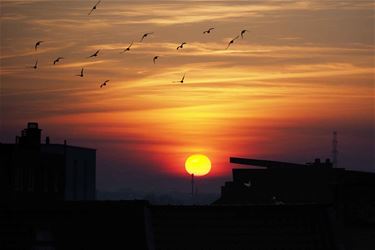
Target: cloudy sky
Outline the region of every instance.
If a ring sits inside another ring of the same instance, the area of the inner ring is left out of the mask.
[[[49,135],[53,143],[62,143],[65,138],[69,144],[97,148],[97,184],[99,189],[114,189],[128,187],[142,190],[189,191],[189,178],[184,169],[184,159],[192,153],[204,153],[212,160],[213,168],[210,174],[198,181],[204,191],[219,192],[224,180],[230,180],[232,166],[227,162],[230,155],[304,163],[317,157],[324,158],[331,157],[332,131],[337,130],[339,142],[339,166],[353,169],[374,171],[374,1],[353,0],[349,1],[118,1],[103,0],[89,17],[88,13],[96,1],[91,0],[7,1],[1,0],[1,114],[1,142],[12,142],[29,120],[39,122],[44,136]],[[244,29],[250,30],[226,50],[227,43]],[[155,32],[140,44],[141,35],[147,32]],[[181,51],[175,49],[182,41],[187,43]],[[184,84],[174,83],[186,73]],[[211,27],[216,27],[209,35],[201,32]],[[86,58],[99,49],[99,57]],[[61,56],[65,58],[53,66],[53,60]],[[105,88],[98,88],[104,80],[110,80]],[[44,41],[35,52],[34,45],[40,40]],[[76,77],[84,66],[85,77]],[[133,41],[130,51],[120,54]],[[151,59],[155,56],[160,56],[155,65]],[[37,59],[38,70],[31,69]]]

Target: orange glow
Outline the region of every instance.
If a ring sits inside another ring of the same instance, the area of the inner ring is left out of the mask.
[[[207,156],[200,154],[195,154],[188,157],[185,162],[185,168],[186,170],[190,175],[193,174],[196,176],[203,176],[209,173],[211,169],[211,162]]]

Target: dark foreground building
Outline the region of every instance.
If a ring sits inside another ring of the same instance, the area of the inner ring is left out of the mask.
[[[264,160],[236,158],[232,157],[229,162],[247,166],[253,166],[253,168],[236,168],[232,170],[233,180],[225,183],[221,190],[221,197],[213,204],[218,205],[274,205],[280,207],[298,205],[304,206],[327,205],[332,208],[335,220],[339,226],[338,232],[345,249],[375,249],[375,173],[347,170],[343,168],[334,168],[329,160],[322,162],[317,158],[313,163],[301,164]]]
[[[222,204],[218,202],[210,206],[154,206],[145,201],[47,201],[31,202],[19,201],[0,204],[0,249],[37,249],[41,250],[72,249],[165,249],[173,250],[182,249],[205,249],[288,250],[369,250],[375,247],[375,204],[369,199],[359,198],[358,192],[368,191],[367,196],[372,197],[371,189],[367,187],[373,179],[366,175],[352,176],[348,172],[347,181],[347,195],[342,202],[326,203],[279,200],[264,203],[250,204],[249,199],[238,202]],[[240,194],[237,198],[246,196]]]
[[[313,163],[303,164],[253,159],[236,158],[232,157],[229,162],[244,165],[251,165],[259,168],[236,168],[232,170],[233,176],[233,181],[228,181],[221,189],[221,196],[214,204],[276,204],[280,205],[287,204],[331,204],[338,208],[349,207],[361,209],[362,205],[375,206],[375,173],[347,170],[343,168],[333,168],[331,163],[328,159],[323,163],[317,158]]]
[[[271,205],[235,206],[153,206],[144,201],[95,201],[91,202],[57,202],[30,204],[20,203],[14,203],[0,209],[0,249],[41,249],[45,250],[64,249],[166,249],[174,250],[181,249],[216,249],[281,250],[295,250],[318,249],[322,250],[341,249],[342,239],[338,234],[339,226],[334,218],[334,213],[332,207],[325,205],[293,205],[277,206]]]
[[[308,164],[301,164],[264,160],[236,158],[231,157],[230,162],[247,166],[250,165],[254,168],[235,168],[232,170],[233,176],[233,181],[227,181],[221,190],[221,198],[215,203],[220,204],[271,204],[276,202],[281,203],[317,203],[330,204],[334,202],[338,195],[338,185],[345,173],[345,169],[333,168],[329,160],[323,163],[317,158],[314,163]]]
[[[2,201],[27,200],[33,201],[40,200],[95,200],[95,191],[96,150],[64,144],[54,144],[50,143],[50,139],[46,137],[45,143],[41,143],[41,130],[36,123],[30,122],[22,132],[21,136],[17,136],[15,144],[0,144],[0,193]]]

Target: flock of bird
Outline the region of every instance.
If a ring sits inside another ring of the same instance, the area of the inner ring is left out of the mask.
[[[245,33],[249,31],[245,29],[241,31],[239,35],[229,41],[225,49],[226,51],[240,36],[242,40],[243,39]],[[146,37],[150,36],[154,34],[153,32],[149,32],[142,35],[140,41],[139,39],[139,43],[142,43]],[[87,15],[91,15],[97,8],[97,7],[101,2],[102,1],[98,1],[91,9]],[[131,48],[134,42],[135,41],[132,41],[127,48],[123,49],[120,53],[121,54],[130,51]],[[37,41],[34,47],[36,52],[38,49],[44,41]],[[59,56],[61,57],[57,57],[53,62],[53,66],[60,62],[60,60],[64,59],[64,57]],[[100,51],[100,49],[94,53],[87,57],[88,58],[93,58],[97,57]],[[202,32],[204,33],[202,34],[209,34],[216,28],[212,27]],[[177,50],[184,49],[184,45],[188,44],[186,42],[182,42],[176,49]],[[184,83],[184,81],[186,73],[184,73],[183,77],[178,81],[173,81],[173,83]],[[98,86],[101,88],[107,86],[107,83],[111,80],[106,80]],[[84,68],[81,68],[80,74],[74,75],[80,77],[84,77]],[[38,58],[33,66],[29,68],[37,69],[38,67]],[[153,63],[156,64],[156,62],[159,57],[160,56],[154,56],[153,59]]]

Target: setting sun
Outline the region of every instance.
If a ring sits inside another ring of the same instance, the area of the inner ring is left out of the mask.
[[[195,154],[188,157],[185,162],[185,167],[186,171],[190,174],[194,174],[196,176],[201,176],[205,175],[209,173],[211,169],[211,163],[210,159],[206,156],[201,154]]]

